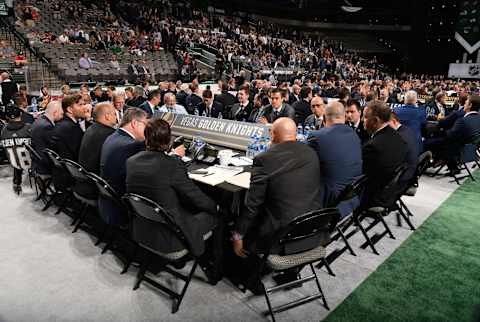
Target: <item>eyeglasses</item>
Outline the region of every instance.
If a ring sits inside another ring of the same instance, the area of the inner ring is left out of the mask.
[[[311,104],[311,107],[319,107],[323,106],[323,104]]]

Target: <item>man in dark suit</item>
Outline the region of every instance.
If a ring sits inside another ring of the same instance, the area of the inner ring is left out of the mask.
[[[311,110],[312,114],[307,117],[304,122],[304,127],[308,127],[312,130],[319,130],[319,129],[324,127],[325,125],[325,121],[324,117],[325,111],[325,104],[322,98],[317,96],[315,96],[310,102]]]
[[[326,126],[320,130],[310,132],[308,139],[308,143],[317,153],[320,164],[321,174],[320,172],[319,182],[322,187],[320,199],[323,205],[327,205],[336,198],[347,185],[351,183],[362,174],[362,157],[361,144],[360,140],[353,130],[345,124],[345,110],[342,103],[331,101],[325,109],[325,120]],[[338,207],[342,217],[348,215],[358,206],[359,202],[358,197],[348,201],[342,202]]]
[[[356,132],[360,139],[363,144],[370,139],[370,134],[365,130],[364,123],[361,119],[361,109],[360,104],[358,100],[351,99],[347,102],[346,109],[346,124],[350,126]]]
[[[239,90],[237,94],[239,103],[234,104],[230,110],[227,114],[227,118],[233,120],[246,122],[251,114],[253,107],[249,100],[249,86],[242,86]]]
[[[293,104],[302,100],[301,92],[301,88],[299,85],[295,84],[292,87],[292,91],[289,93],[288,98],[288,104],[292,106],[293,106]]]
[[[81,143],[78,162],[85,170],[100,175],[100,156],[103,144],[107,138],[115,131],[114,126],[117,122],[116,111],[112,104],[106,102],[97,104],[95,108],[95,122],[86,130]],[[75,190],[81,195],[93,199],[96,197],[96,189],[92,185],[76,182]]]
[[[408,169],[401,180],[407,183],[414,177],[416,170],[418,162],[419,150],[417,139],[415,134],[412,129],[403,125],[400,120],[398,116],[393,112],[391,112],[390,126],[397,131],[407,145],[407,157],[406,161],[407,163]]]
[[[367,184],[362,199],[362,206],[390,206],[396,197],[396,194],[402,187],[397,186],[387,190],[384,189],[393,178],[396,169],[401,165],[406,163],[407,155],[407,145],[399,134],[389,126],[391,111],[389,107],[382,101],[374,100],[369,103],[364,111],[364,120],[366,129],[372,137],[363,147],[362,151],[363,167],[363,171],[368,177]]]
[[[292,104],[292,106],[295,111],[295,120],[297,124],[301,124],[305,126],[304,122],[307,117],[312,114],[310,103],[312,99],[312,91],[310,87],[306,86],[305,86],[301,88],[300,93],[300,100],[296,101]]]
[[[146,150],[135,155],[127,160],[127,173],[126,180],[127,192],[142,195],[156,202],[165,208],[185,233],[192,248],[193,255],[200,256],[205,252],[205,243],[203,236],[214,229],[218,221],[216,203],[200,190],[188,176],[187,169],[178,156],[183,156],[186,149],[182,146],[175,149],[176,157],[167,154],[171,149],[171,132],[169,124],[164,120],[156,118],[149,121],[145,129]],[[144,243],[162,252],[167,253],[178,251],[184,248],[181,242],[168,231],[147,221],[136,220],[133,233],[143,237]],[[218,238],[219,243],[215,247],[222,248],[222,239]]]
[[[77,162],[81,143],[84,133],[79,124],[79,121],[85,117],[85,105],[81,96],[77,94],[67,96],[62,99],[62,108],[65,116],[56,125],[53,131],[51,141],[51,149],[58,153],[61,158],[68,159]]]
[[[145,149],[144,136],[144,129],[147,122],[147,115],[143,110],[136,108],[130,108],[126,112],[118,129],[106,139],[102,147],[100,159],[100,174],[115,190],[120,195],[124,195],[126,188],[125,184],[126,172],[126,159]],[[99,203],[100,213],[105,222],[113,224],[123,224],[126,219],[116,207],[116,206],[107,200],[99,198]]]
[[[127,68],[128,78],[128,82],[132,84],[133,84],[137,83],[139,74],[139,72],[137,68],[137,63],[136,65],[135,61],[131,61]]]
[[[137,85],[133,89],[133,97],[126,102],[126,105],[128,105],[128,107],[138,107],[145,103],[146,99],[143,97],[144,91],[142,87]]]
[[[428,120],[436,121],[446,116],[447,114],[447,108],[445,103],[445,99],[446,95],[444,92],[438,92],[435,96],[434,100],[426,104],[425,108]]]
[[[223,106],[218,102],[213,99],[213,95],[211,91],[212,90],[205,89],[202,94],[203,102],[197,105],[196,109],[198,110],[199,114],[199,115],[208,117],[217,118],[218,118],[221,112],[223,116]]]
[[[155,90],[150,92],[146,101],[137,108],[139,108],[146,112],[148,116],[148,118],[151,118],[155,112],[156,108],[160,104],[161,100],[161,94],[159,90]]]
[[[191,94],[187,96],[186,101],[186,105],[184,106],[189,114],[194,114],[197,107],[203,100],[199,93],[199,89],[198,84],[194,83],[193,83],[189,86],[191,93]]]
[[[425,110],[423,106],[417,106],[417,93],[412,90],[405,93],[405,105],[401,105],[394,108],[393,111],[398,117],[402,125],[410,128],[414,132],[416,141],[418,146],[416,150],[420,153],[423,151],[423,144],[421,131],[423,127],[425,127],[427,119]]]
[[[317,180],[311,179],[320,177],[319,161],[314,150],[302,143],[296,141],[296,125],[292,119],[280,118],[272,124],[272,145],[269,150],[256,156],[254,160],[250,183],[250,188],[246,197],[244,212],[236,220],[233,237],[234,252],[241,257],[246,257],[246,251],[259,253],[266,250],[275,232],[284,227],[294,218],[309,211],[319,209],[323,206],[319,199],[320,187]],[[321,240],[311,240],[304,248],[295,251],[301,251],[318,246]],[[273,253],[283,252],[283,249],[272,249]]]
[[[15,82],[11,80],[10,76],[7,72],[3,72],[0,76],[1,80],[1,84],[0,85],[2,92],[1,98],[4,105],[6,105],[12,100],[13,100],[18,91],[18,87],[16,83]]]
[[[265,124],[269,123],[273,123],[277,119],[283,117],[287,117],[295,121],[295,110],[289,105],[284,102],[284,98],[282,94],[282,90],[278,88],[274,88],[271,92],[270,98],[272,103],[268,105],[264,108],[262,115],[259,119],[259,122]]]
[[[33,124],[31,128],[32,146],[41,158],[41,160],[32,159],[32,164],[38,175],[50,175],[50,166],[47,158],[43,151],[50,146],[50,141],[56,122],[60,121],[63,117],[63,110],[60,101],[51,101],[47,106],[44,114],[39,117]]]
[[[215,95],[214,101],[216,101],[222,105],[222,111],[226,111],[230,109],[237,101],[237,100],[234,95],[228,92],[228,85],[226,82],[222,82],[221,89],[221,94]]]
[[[187,93],[188,85],[186,84],[182,84],[180,85],[180,89],[176,94],[176,99],[178,104],[183,106],[184,107],[188,106],[187,105],[187,99],[188,95]]]

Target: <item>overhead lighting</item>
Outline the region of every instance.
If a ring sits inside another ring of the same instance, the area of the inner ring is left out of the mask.
[[[346,12],[351,13],[355,13],[360,11],[364,8],[362,7],[346,6],[341,6],[341,9]]]

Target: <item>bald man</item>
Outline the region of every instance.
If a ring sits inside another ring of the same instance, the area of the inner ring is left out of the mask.
[[[321,187],[322,193],[320,197],[322,204],[327,205],[333,201],[347,185],[351,183],[362,174],[362,161],[361,142],[354,130],[345,124],[345,109],[342,103],[331,101],[325,109],[325,127],[317,131],[312,131],[307,139],[309,145],[316,151],[320,165],[321,173],[318,179],[318,183]],[[359,204],[359,200],[356,198],[341,203],[338,208],[342,217],[346,216],[352,212]]]
[[[318,181],[311,179],[320,177],[320,169],[318,159],[314,151],[305,144],[296,141],[296,125],[292,119],[283,117],[278,119],[273,123],[271,131],[272,144],[269,150],[256,156],[253,163],[250,188],[247,195],[244,210],[236,222],[233,237],[234,253],[242,258],[253,252],[261,253],[266,250],[275,232],[284,227],[294,218],[307,212],[319,209],[323,206],[318,197],[320,192]],[[312,240],[298,249],[287,251],[303,251],[319,245],[320,240]],[[273,249],[271,253],[278,253],[284,251],[281,249]]]
[[[43,152],[45,148],[49,147],[52,134],[56,121],[57,122],[63,118],[63,111],[60,101],[51,101],[47,106],[44,114],[36,119],[31,128],[32,146],[42,159],[38,160],[34,158],[32,161],[32,165],[38,175],[50,175],[50,166],[47,157]]]

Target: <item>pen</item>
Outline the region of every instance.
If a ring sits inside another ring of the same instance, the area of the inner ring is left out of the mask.
[[[204,177],[209,176],[214,174],[214,172],[212,172],[207,174],[206,174],[201,177]]]

